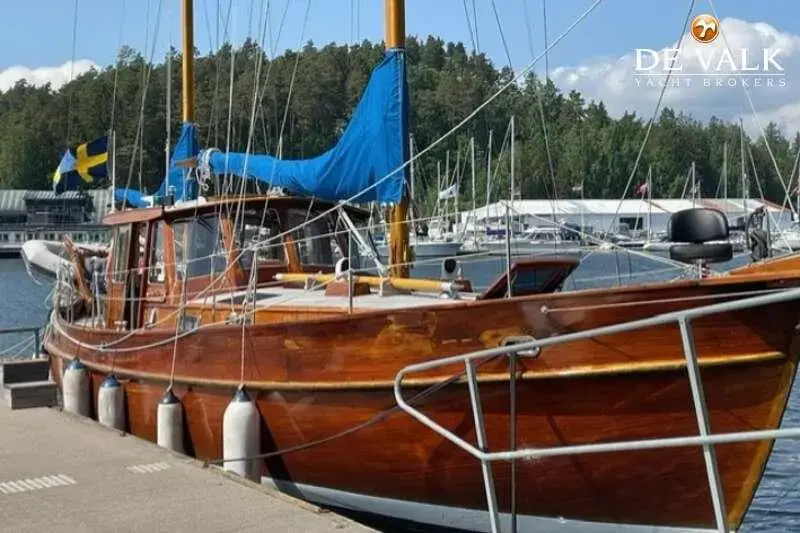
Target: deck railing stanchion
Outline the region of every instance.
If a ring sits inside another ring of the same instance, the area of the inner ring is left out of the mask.
[[[393,390],[396,402],[403,411],[447,440],[470,454],[481,462],[492,533],[500,532],[499,519],[491,463],[495,461],[511,461],[511,520],[512,532],[516,526],[516,474],[514,466],[515,459],[557,457],[572,455],[658,449],[675,447],[702,446],[717,531],[727,532],[724,497],[715,454],[716,444],[775,440],[781,438],[800,439],[800,428],[782,428],[741,431],[712,434],[709,425],[709,417],[702,385],[691,325],[692,319],[719,313],[730,313],[740,310],[800,300],[800,288],[791,288],[725,302],[665,313],[641,319],[507,345],[411,364],[399,370],[395,377]],[[697,435],[539,447],[517,449],[516,440],[516,358],[521,351],[540,351],[543,347],[659,326],[671,325],[678,322],[699,431]],[[475,423],[477,447],[460,436],[442,426],[413,406],[402,396],[403,381],[408,375],[464,362]],[[487,447],[483,413],[480,402],[475,367],[477,363],[496,357],[509,357],[510,379],[509,385],[510,403],[510,450],[490,452]]]
[[[516,451],[517,439],[516,400],[516,374],[517,370],[516,365],[518,354],[513,351],[509,353],[509,395],[510,403],[509,407],[510,425],[510,451]],[[511,476],[510,491],[510,513],[511,525],[510,529],[511,533],[517,533],[516,484],[517,479],[516,458],[510,459],[510,472]]]
[[[687,365],[687,369],[697,420],[700,437],[706,437],[710,434],[708,411],[703,390],[696,354],[690,319],[683,317],[678,320]],[[718,469],[715,451],[715,444],[706,443],[702,445],[710,492],[718,531],[724,533],[728,531],[725,514],[724,496]]]
[[[478,447],[481,451],[488,451],[487,439],[486,439],[482,408],[475,369],[475,364],[471,361],[467,361],[465,364],[471,403],[475,425],[476,438]],[[481,465],[487,501],[492,533],[500,533],[499,516],[497,508],[496,495],[493,477],[492,466],[488,460],[481,459]]]
[[[34,354],[32,358],[37,359],[41,357],[40,338],[40,329],[36,328],[33,333],[34,341]]]

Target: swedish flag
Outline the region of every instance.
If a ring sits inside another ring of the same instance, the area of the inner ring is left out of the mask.
[[[97,178],[108,177],[107,165],[108,157],[108,136],[103,137],[81,144],[67,150],[53,176],[53,191],[57,194],[67,190],[76,189],[82,184],[90,184]]]

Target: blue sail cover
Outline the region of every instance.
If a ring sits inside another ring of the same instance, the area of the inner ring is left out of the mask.
[[[360,203],[372,201],[395,205],[402,198],[406,169],[397,170],[408,158],[408,90],[406,78],[405,53],[401,50],[391,50],[386,52],[382,61],[374,70],[350,121],[338,142],[333,148],[314,158],[303,160],[281,160],[269,155],[220,152],[214,149],[199,156],[200,161],[207,159],[210,172],[216,175],[231,174],[260,181],[272,187],[280,187],[295,195],[312,196],[327,200],[351,199]],[[375,187],[364,190],[376,183]]]
[[[186,123],[182,125],[181,133],[178,141],[174,148],[167,171],[167,175],[154,196],[162,199],[167,195],[168,187],[174,187],[175,201],[188,200],[194,200],[197,196],[197,180],[188,175],[188,170],[185,163],[193,161],[198,152],[198,145],[196,127],[193,123]],[[116,188],[114,192],[114,198],[116,202],[125,202],[134,207],[148,207],[153,204],[140,191],[128,188]]]
[[[174,187],[175,201],[192,200],[197,199],[197,181],[192,177],[188,176],[188,169],[186,163],[193,161],[198,154],[199,149],[195,124],[186,121],[182,126],[180,137],[173,151],[166,177],[154,195],[161,198],[167,195],[168,187]]]
[[[130,206],[138,208],[150,207],[150,202],[144,198],[141,192],[137,190],[128,188],[116,188],[114,191],[114,199],[115,203],[126,203]]]

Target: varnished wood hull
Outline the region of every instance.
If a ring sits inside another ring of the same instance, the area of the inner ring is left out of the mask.
[[[767,281],[713,286],[687,284],[657,288],[553,295],[434,308],[362,314],[287,324],[254,325],[246,330],[244,354],[245,379],[262,415],[262,448],[265,453],[313,442],[363,424],[395,405],[390,386],[396,372],[408,364],[498,344],[507,336],[525,334],[541,338],[727,299],[777,286]],[[537,359],[522,361],[517,390],[517,447],[532,447],[698,434],[677,326],[666,326],[545,348]],[[517,461],[517,503],[520,514],[600,522],[713,528],[713,516],[702,453],[698,447]],[[273,478],[366,495],[465,508],[486,509],[479,462],[400,411],[387,418],[330,442],[267,460],[264,471]],[[713,433],[779,427],[795,372],[797,355],[794,338],[800,306],[794,302],[698,319],[694,330]],[[185,407],[190,452],[203,459],[222,456],[222,415],[240,378],[241,328],[221,327],[202,330],[179,341],[175,369],[176,393]],[[173,353],[169,331],[147,331],[115,345],[119,348],[151,343],[151,349],[109,354],[80,347],[66,336],[92,344],[115,339],[121,334],[60,324],[46,343],[58,377],[67,358],[78,356],[93,369],[93,393],[112,365],[124,381],[130,432],[155,441],[156,407],[169,379]],[[730,526],[738,526],[759,482],[772,444],[768,442],[718,445],[717,454]],[[480,368],[481,390],[490,450],[509,448],[508,383],[506,361],[493,361]],[[474,426],[465,384],[456,382],[426,399],[421,408],[445,427],[474,442]],[[509,509],[510,466],[506,463],[493,466],[500,509]],[[407,397],[462,369],[455,367],[425,374],[407,390]]]

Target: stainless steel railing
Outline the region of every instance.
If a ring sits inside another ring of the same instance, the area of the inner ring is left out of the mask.
[[[511,511],[511,529],[516,533],[516,510],[514,497],[516,485],[515,460],[534,457],[550,457],[577,454],[627,451],[684,446],[702,446],[717,530],[721,533],[728,532],[723,492],[714,449],[715,444],[785,438],[800,438],[800,428],[792,428],[711,434],[709,428],[709,418],[699,370],[691,323],[693,319],[724,312],[729,312],[778,303],[800,300],[800,287],[777,292],[662,314],[638,320],[547,338],[447,357],[406,366],[397,373],[394,384],[394,394],[399,407],[427,427],[470,454],[480,461],[492,533],[500,533],[500,522],[491,464],[496,461],[512,461],[511,486],[512,490]],[[600,336],[620,333],[674,323],[679,326],[699,433],[691,436],[608,442],[592,444],[516,449],[515,380],[517,358],[538,358],[541,348]],[[402,394],[403,379],[408,375],[458,363],[465,364],[466,378],[475,425],[477,446],[461,438],[406,402]],[[479,396],[476,363],[495,357],[508,357],[511,404],[510,450],[489,452],[487,446],[484,419]],[[522,351],[533,355],[520,355]]]
[[[3,337],[7,335],[21,335],[27,333],[32,333],[33,343],[34,347],[33,358],[39,358],[41,355],[41,332],[43,328],[39,326],[24,326],[20,327],[0,328],[0,337]],[[1,356],[6,354],[0,353]]]

